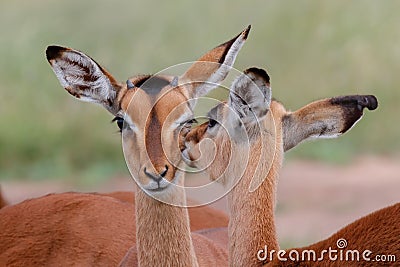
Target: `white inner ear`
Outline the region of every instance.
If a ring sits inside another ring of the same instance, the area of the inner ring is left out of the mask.
[[[210,91],[218,86],[219,86],[220,82],[224,80],[228,74],[232,67],[239,52],[246,40],[239,36],[234,42],[231,46],[227,54],[226,55],[223,64],[217,63],[208,62],[208,64],[220,64],[220,67],[210,76],[208,80],[196,88],[195,97],[199,97],[205,95]]]
[[[116,95],[115,90],[112,90],[112,86],[109,79],[105,76],[99,66],[91,59],[87,56],[77,51],[67,51],[69,52],[64,52],[61,58],[53,60],[52,63],[53,70],[59,81],[63,87],[68,89],[79,95],[81,100],[98,103],[106,101],[109,99],[115,99]]]
[[[256,115],[260,120],[266,113],[270,106],[271,102],[271,88],[266,85],[263,81],[259,80],[253,80],[254,78],[253,74],[247,74],[249,75],[243,74],[236,78],[231,87],[231,96],[228,103],[237,112],[243,116],[243,123],[254,121]],[[245,104],[240,101],[240,97],[244,100],[249,102]],[[233,101],[237,99],[237,103]]]

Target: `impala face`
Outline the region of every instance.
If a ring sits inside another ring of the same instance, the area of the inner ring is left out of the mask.
[[[209,121],[202,124],[191,130],[185,139],[185,148],[182,153],[184,160],[189,166],[203,170],[207,170],[211,180],[216,181],[223,176],[234,152],[232,149],[232,140],[229,135],[226,125],[222,119],[225,112],[230,109],[226,105],[226,103],[220,103],[211,110],[208,114]]]
[[[120,128],[122,133],[124,154],[131,173],[138,184],[147,194],[154,196],[161,196],[171,192],[170,188],[174,186],[183,186],[182,172],[180,168],[182,163],[181,152],[183,139],[189,130],[193,117],[193,108],[195,104],[195,99],[204,95],[217,86],[225,79],[248,35],[250,26],[235,38],[212,49],[191,65],[183,75],[179,76],[156,75],[138,76],[132,77],[125,83],[120,83],[109,73],[91,58],[79,51],[59,46],[49,46],[46,51],[47,58],[53,70],[61,84],[70,94],[81,100],[100,104],[115,116],[115,120]]]
[[[250,68],[237,78],[231,86],[229,100],[219,104],[208,112],[209,121],[191,130],[187,135],[185,139],[185,149],[183,152],[183,156],[188,165],[206,170],[212,180],[217,180],[221,178],[220,182],[226,185],[227,181],[231,187],[235,185],[231,182],[238,182],[236,181],[228,181],[226,178],[233,177],[240,177],[249,166],[253,164],[249,158],[255,159],[258,157],[250,154],[250,150],[255,146],[262,147],[262,145],[269,146],[274,146],[275,139],[272,143],[260,144],[257,143],[258,138],[262,132],[267,130],[266,125],[273,126],[273,121],[265,121],[271,102],[271,91],[268,74],[264,70],[256,68]],[[263,150],[261,148],[257,153]]]
[[[123,139],[123,147],[126,160],[132,174],[147,192],[154,194],[162,192],[172,184],[179,184],[180,170],[182,163],[179,145],[179,140],[183,139],[191,126],[193,119],[193,113],[191,103],[185,96],[181,90],[185,90],[183,86],[174,87],[170,84],[175,78],[166,76],[160,77],[155,76],[153,77],[147,77],[143,83],[137,78],[131,78],[131,83],[139,85],[127,90],[121,102],[121,110],[118,115],[118,121],[123,120],[121,131]]]

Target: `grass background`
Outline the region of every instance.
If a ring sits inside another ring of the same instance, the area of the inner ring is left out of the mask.
[[[154,73],[173,64],[194,60],[213,47],[231,38],[251,23],[253,27],[248,40],[238,57],[235,67],[240,70],[253,65],[267,68],[272,78],[273,95],[293,110],[316,99],[347,94],[376,94],[380,103],[379,110],[367,114],[351,132],[337,140],[306,144],[288,154],[289,159],[302,157],[338,163],[346,162],[358,155],[377,154],[398,157],[400,130],[399,122],[400,82],[400,1],[389,1],[243,1],[236,3],[232,1],[131,1],[125,0],[99,1],[1,0],[0,8],[0,179],[51,179],[65,178],[88,182],[120,174],[127,174],[116,126],[109,123],[112,117],[100,107],[76,101],[63,90],[45,59],[44,50],[48,44],[59,44],[79,49],[94,58],[120,80],[139,73]]]

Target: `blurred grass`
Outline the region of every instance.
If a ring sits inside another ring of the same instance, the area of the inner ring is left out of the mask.
[[[272,78],[273,95],[293,110],[315,99],[347,94],[376,94],[381,104],[376,112],[368,113],[352,131],[339,139],[303,145],[289,154],[289,158],[305,157],[336,162],[345,162],[356,155],[372,153],[398,155],[399,147],[400,127],[398,122],[400,93],[400,30],[399,1],[244,1],[235,4],[230,1],[163,1],[96,1],[2,0],[0,4],[0,132],[0,179],[21,178],[38,179],[72,177],[89,181],[127,173],[123,158],[116,126],[109,123],[112,117],[99,107],[80,103],[63,91],[45,59],[44,50],[48,44],[60,44],[84,51],[108,69],[121,81],[136,73],[153,73],[174,64],[194,60],[207,50],[232,37],[249,24],[254,25],[249,39],[239,55],[235,67],[240,70],[253,65],[267,68]]]

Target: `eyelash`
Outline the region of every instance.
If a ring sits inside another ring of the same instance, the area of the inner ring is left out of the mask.
[[[189,124],[198,123],[198,121],[197,120],[193,118],[193,119],[187,121],[186,123]]]
[[[120,117],[117,117],[113,118],[112,122],[116,122],[117,125],[119,129],[119,132],[122,132],[123,127],[124,123],[124,119]]]
[[[198,123],[198,122],[197,120],[193,118],[193,119],[188,120],[180,124],[181,126],[186,127],[192,127],[190,126],[194,123]]]
[[[188,120],[180,124],[179,131],[181,135],[186,136],[189,132],[191,129],[193,123],[197,123],[197,120],[195,119],[192,119]]]

